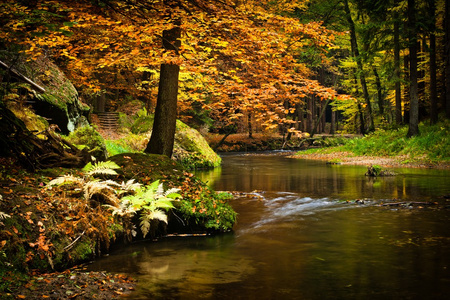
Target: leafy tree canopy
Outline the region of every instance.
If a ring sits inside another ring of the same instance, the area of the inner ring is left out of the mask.
[[[306,9],[307,0],[287,1],[178,0],[170,1],[137,0],[59,1],[37,0],[32,2],[7,0],[0,4],[0,21],[3,29],[0,35],[2,47],[11,50],[17,47],[32,60],[43,55],[50,57],[63,67],[67,75],[84,94],[92,94],[121,90],[136,98],[151,100],[156,98],[156,84],[159,76],[157,67],[161,64],[176,64],[181,66],[181,93],[179,99],[179,114],[188,111],[195,102],[217,119],[229,122],[246,112],[251,114],[267,128],[271,128],[285,121],[290,108],[312,94],[324,100],[339,97],[333,89],[324,87],[311,78],[313,74],[306,64],[299,61],[303,50],[314,48],[324,64],[328,64],[326,54],[338,33],[323,27],[320,22],[301,23],[298,19],[294,18],[295,14]],[[161,45],[162,32],[173,27],[177,22],[182,30],[181,47],[173,51],[165,51]]]

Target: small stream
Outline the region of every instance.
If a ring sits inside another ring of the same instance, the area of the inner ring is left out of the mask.
[[[448,299],[450,292],[450,202],[442,197],[450,193],[450,172],[445,170],[417,169],[395,169],[399,176],[374,179],[363,176],[367,167],[330,165],[317,161],[291,159],[284,155],[271,153],[267,154],[224,154],[222,167],[208,172],[198,172],[198,176],[209,183],[215,190],[243,192],[230,203],[239,214],[233,233],[203,237],[176,237],[164,238],[155,243],[138,243],[119,249],[90,265],[89,269],[127,273],[138,279],[138,286],[129,299]],[[440,205],[410,208],[386,207],[379,204],[391,200],[399,201],[437,201]]]

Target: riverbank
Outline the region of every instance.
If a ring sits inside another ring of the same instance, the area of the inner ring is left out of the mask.
[[[224,193],[218,194],[170,159],[163,156],[130,153],[109,158],[122,168],[107,181],[90,177],[81,170],[56,168],[29,172],[12,159],[0,158],[0,299],[115,299],[133,289],[134,281],[120,274],[107,274],[103,272],[84,272],[82,268],[70,268],[75,265],[87,262],[107,253],[110,245],[125,243],[143,238],[142,225],[133,227],[131,216],[120,217],[114,215],[112,210],[103,204],[111,198],[100,198],[96,192],[103,191],[98,188],[89,195],[82,193],[74,181],[65,188],[49,187],[48,183],[56,178],[76,178],[88,188],[90,182],[101,188],[102,182],[117,182],[114,186],[134,183],[131,178],[148,187],[160,181],[166,191],[175,188],[179,189],[182,199],[176,203],[177,217],[168,216],[168,225],[153,223],[147,238],[152,239],[174,231],[178,233],[197,231],[218,232],[227,231],[232,228],[236,215],[227,202],[231,195]]]
[[[290,157],[301,159],[308,159],[325,161],[328,163],[343,165],[362,165],[366,166],[377,165],[388,168],[427,168],[446,169],[450,169],[450,162],[432,162],[423,157],[418,157],[412,158],[407,155],[402,155],[390,157],[372,156],[361,156],[345,151],[335,151],[337,152],[323,153],[305,153],[299,152]]]

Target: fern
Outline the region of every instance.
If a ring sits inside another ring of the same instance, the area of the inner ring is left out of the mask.
[[[142,185],[134,182],[134,179],[130,179],[132,180],[128,180],[126,183],[122,182],[121,187],[121,192],[134,192],[138,190]]]
[[[109,205],[107,207],[113,210],[113,215],[118,215],[122,216],[129,215],[133,215],[140,211],[141,212],[140,223],[140,227],[144,237],[149,233],[152,219],[167,223],[167,216],[164,210],[168,210],[174,208],[174,206],[172,202],[181,197],[178,193],[179,189],[170,189],[164,192],[163,184],[158,181],[156,181],[147,186],[141,186],[135,189],[134,194],[126,195],[120,199],[120,204],[116,207]]]
[[[82,169],[86,176],[101,175],[101,174],[108,175],[117,175],[117,172],[114,170],[120,168],[117,164],[111,161],[107,161],[103,162],[99,162],[95,164],[91,164],[90,162]]]
[[[94,164],[88,163],[83,169],[84,177],[78,177],[71,175],[65,175],[52,180],[47,185],[48,189],[54,186],[61,186],[70,183],[75,183],[82,189],[86,200],[90,200],[96,197],[100,198],[105,203],[104,206],[111,210],[114,216],[127,217],[132,216],[139,212],[141,213],[140,222],[140,227],[144,237],[149,233],[152,219],[167,223],[167,215],[165,211],[174,208],[173,202],[180,198],[179,189],[172,188],[165,191],[162,183],[156,181],[146,186],[134,182],[134,180],[129,180],[120,184],[112,180],[102,180],[93,178],[93,176],[102,174],[111,175],[117,174],[116,169],[120,168],[116,163],[109,161]]]
[[[140,218],[141,222],[140,223],[140,227],[143,234],[144,239],[145,238],[149,231],[151,226],[151,222],[152,220],[156,220],[164,222],[167,224],[168,223],[167,218],[167,216],[165,212],[159,209],[154,209],[156,210],[149,211],[145,211]]]
[[[115,194],[115,189],[111,186],[111,182],[105,181],[88,181],[83,187],[85,199],[92,199],[94,195],[100,195],[104,197],[105,202],[108,202],[113,204],[114,205],[118,205],[118,199],[116,195]],[[113,181],[114,185],[118,185],[118,184],[114,182]]]

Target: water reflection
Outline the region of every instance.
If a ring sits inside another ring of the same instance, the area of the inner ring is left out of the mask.
[[[216,190],[244,191],[249,192],[254,190],[273,191],[284,191],[295,192],[306,197],[329,197],[343,199],[355,199],[363,197],[374,199],[393,198],[399,199],[412,198],[417,200],[427,198],[442,197],[450,184],[449,172],[445,170],[413,169],[392,169],[400,175],[387,177],[373,178],[363,176],[367,170],[365,166],[329,165],[322,161],[303,160],[294,159],[281,155],[243,155],[225,155],[221,170],[205,171],[199,171],[196,175],[208,182]]]
[[[450,211],[445,208],[447,201],[440,196],[450,193],[449,171],[397,169],[402,174],[396,177],[371,179],[364,176],[365,167],[329,166],[320,162],[295,160],[278,156],[226,156],[221,170],[206,174],[216,190],[253,191],[253,196],[233,199],[231,204],[239,214],[233,233],[219,236],[163,239],[156,243],[142,243],[126,247],[93,264],[90,269],[129,273],[139,280],[139,286],[130,299],[446,299],[450,292]],[[395,198],[410,201],[438,200],[441,204],[439,209],[434,206],[410,209],[376,206],[381,200]],[[364,204],[342,201],[366,198]]]

